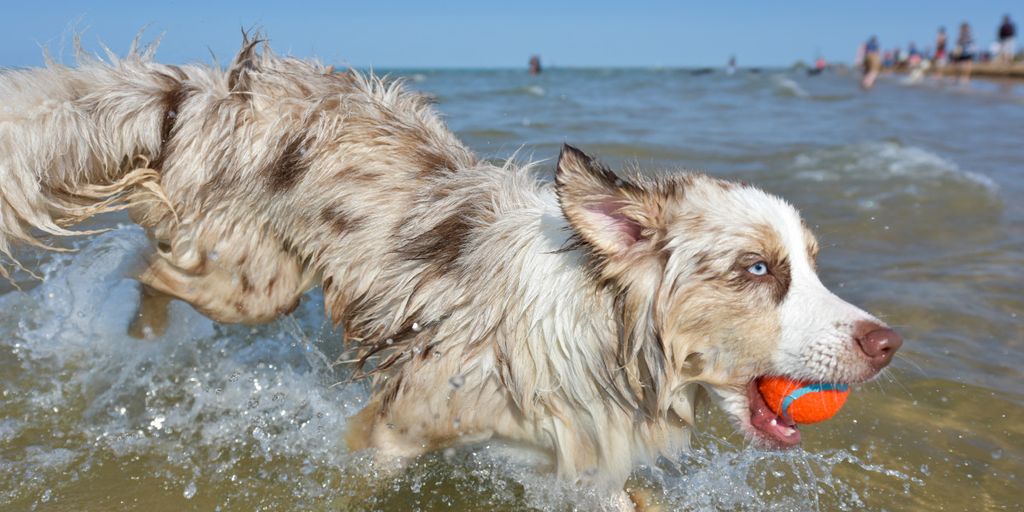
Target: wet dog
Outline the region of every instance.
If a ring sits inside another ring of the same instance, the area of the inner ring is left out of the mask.
[[[815,274],[817,242],[793,206],[752,186],[687,172],[661,177],[619,176],[579,149],[563,146],[553,178],[533,164],[493,164],[477,157],[447,129],[424,97],[393,83],[352,71],[337,73],[314,62],[282,57],[248,39],[230,67],[161,65],[146,47],[106,62],[84,57],[78,66],[4,71],[0,77],[0,250],[10,259],[14,241],[43,246],[38,234],[77,235],[66,226],[107,210],[126,208],[151,237],[155,249],[137,278],[145,285],[143,310],[159,311],[170,297],[184,300],[218,322],[267,322],[292,310],[306,291],[321,285],[328,315],[339,325],[375,387],[369,405],[350,422],[349,445],[398,462],[438,448],[499,437],[548,453],[560,477],[608,489],[624,507],[630,503],[621,490],[634,465],[686,448],[698,402],[710,398],[751,441],[768,446],[794,446],[801,438],[796,426],[768,410],[754,383],[765,374],[836,383],[864,383],[886,366],[902,341],[880,320],[830,294]]]

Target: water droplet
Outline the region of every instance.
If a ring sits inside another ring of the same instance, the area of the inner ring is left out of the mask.
[[[395,341],[391,338],[389,338],[385,340],[386,345],[392,345],[394,342]]]
[[[183,495],[185,499],[192,499],[195,495],[197,491],[197,487],[194,481],[189,483],[183,491]]]
[[[449,379],[449,383],[453,389],[457,389],[461,387],[465,383],[465,379],[463,375],[455,375]]]
[[[992,452],[991,453],[992,458],[996,460],[997,460],[1001,459],[1003,455],[1003,451],[1001,449],[997,449]]]
[[[422,330],[422,326],[417,322],[414,322],[411,327],[411,329],[415,332],[419,332]]]
[[[46,489],[40,498],[41,503],[42,502],[47,502],[51,499],[52,495],[52,490],[50,489]]]
[[[150,423],[150,427],[156,430],[161,430],[166,419],[164,415],[156,415]]]

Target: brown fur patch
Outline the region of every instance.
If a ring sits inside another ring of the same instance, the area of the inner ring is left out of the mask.
[[[349,214],[340,207],[326,207],[321,212],[320,219],[327,225],[338,235],[342,235],[358,228],[363,224],[364,219],[359,217],[355,217]]]
[[[435,150],[433,145],[422,143],[414,146],[416,163],[420,164],[420,177],[428,176],[436,172],[454,170],[458,168],[458,163],[452,159],[450,152]]]
[[[779,283],[774,288],[774,292],[773,297],[776,303],[781,303],[787,294],[791,283],[791,270],[789,258],[785,258],[776,263],[772,271]]]
[[[413,238],[399,252],[412,259],[424,261],[430,263],[442,274],[447,274],[452,268],[468,238],[474,226],[467,208],[461,208],[429,230]]]
[[[177,118],[179,117],[181,107],[188,97],[189,93],[188,89],[179,81],[171,77],[168,77],[174,84],[172,88],[164,92],[161,102],[163,106],[164,114],[161,123],[161,145],[159,153],[151,163],[151,167],[157,170],[161,170],[166,159],[170,142],[173,134]]]
[[[303,149],[305,141],[302,136],[297,136],[289,142],[282,153],[264,172],[268,179],[270,191],[277,193],[287,191],[295,186],[307,170],[303,156]]]
[[[251,293],[254,289],[254,288],[248,275],[244,273],[240,274],[240,282],[243,293]]]

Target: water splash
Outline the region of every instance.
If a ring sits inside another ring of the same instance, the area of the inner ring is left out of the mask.
[[[366,384],[329,385],[346,379],[348,370],[329,365],[341,353],[340,336],[325,319],[320,294],[309,294],[291,317],[256,327],[217,325],[180,302],[173,305],[169,331],[155,340],[136,340],[125,335],[140,291],[128,276],[147,242],[139,228],[123,227],[83,243],[81,254],[55,255],[42,267],[47,279],[33,290],[0,295],[0,367],[4,399],[0,405],[0,505],[21,510],[45,503],[79,509],[101,502],[113,486],[128,495],[156,496],[170,508],[352,508],[367,509],[502,508],[552,510],[603,510],[611,507],[608,495],[551,477],[541,456],[493,443],[424,456],[399,475],[375,466],[369,454],[348,452],[344,440],[346,421],[366,403]],[[666,503],[693,511],[726,508],[779,510],[817,508],[858,508],[864,490],[834,474],[842,465],[878,473],[896,482],[917,482],[903,473],[864,463],[848,452],[776,453],[750,451],[714,442],[644,473]],[[461,378],[453,377],[452,387],[464,385]]]

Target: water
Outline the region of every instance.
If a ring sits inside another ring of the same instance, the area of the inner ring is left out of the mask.
[[[978,82],[968,88],[906,84],[884,78],[876,90],[864,95],[850,76],[809,77],[777,71],[695,76],[684,70],[554,70],[535,78],[516,71],[407,72],[413,87],[433,95],[454,130],[484,156],[554,159],[563,140],[595,153],[614,166],[639,164],[650,169],[694,168],[762,185],[798,206],[823,241],[819,272],[832,290],[897,325],[907,341],[893,365],[880,379],[856,390],[834,420],[804,429],[804,449],[786,454],[746,449],[716,411],[704,412],[694,449],[638,470],[634,484],[650,486],[663,502],[682,510],[1020,510],[1024,493],[1024,278],[1024,143],[1024,90]],[[295,314],[259,327],[220,325],[175,302],[170,330],[160,339],[141,341],[125,336],[139,290],[129,276],[146,238],[116,215],[99,222],[114,230],[76,243],[80,252],[65,254],[26,252],[23,259],[48,277],[41,285],[20,274],[21,292],[0,284],[0,508],[7,510],[278,510],[282,509],[407,510],[595,510],[601,498],[532,470],[521,454],[498,445],[449,450],[422,458],[399,477],[388,478],[361,453],[347,453],[343,441],[347,417],[357,412],[368,396],[364,383],[347,381],[348,368],[330,364],[341,354],[340,335],[324,318],[320,293],[312,291]]]

